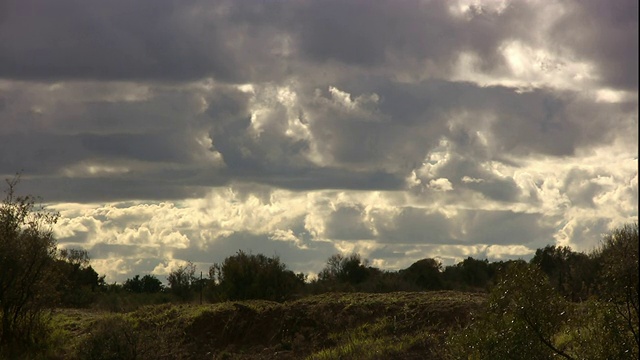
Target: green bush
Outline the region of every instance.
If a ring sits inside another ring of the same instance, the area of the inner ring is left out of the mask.
[[[639,355],[638,274],[638,223],[619,228],[606,235],[602,246],[590,256],[591,262],[597,266],[574,267],[569,259],[577,257],[567,248],[548,247],[538,252],[531,265],[515,262],[505,268],[505,272],[491,292],[487,306],[466,329],[452,336],[449,341],[451,358],[506,359],[548,359],[560,357],[567,359],[637,359]],[[598,273],[590,287],[597,290],[595,295],[585,301],[574,293],[566,291],[573,282],[573,275],[591,275],[595,268]],[[550,273],[554,280],[552,285],[545,273]],[[587,273],[571,272],[576,269],[582,269]],[[567,298],[581,301],[570,303]]]
[[[566,346],[558,341],[558,336],[563,330],[568,318],[568,304],[553,288],[545,275],[538,267],[522,263],[514,263],[509,266],[496,286],[492,289],[486,309],[476,317],[474,321],[467,329],[455,335],[451,343],[455,358],[467,357],[467,353],[471,358],[486,359],[552,359],[559,355],[566,356]]]

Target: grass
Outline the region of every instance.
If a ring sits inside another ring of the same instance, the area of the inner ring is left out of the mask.
[[[167,358],[174,359],[224,358],[231,359],[349,359],[387,359],[441,358],[437,350],[444,344],[444,334],[447,330],[463,325],[470,320],[470,312],[478,308],[485,300],[484,295],[454,292],[401,292],[384,294],[330,293],[312,296],[285,303],[262,301],[227,302],[201,305],[189,304],[167,304],[142,306],[133,311],[120,314],[120,321],[109,320],[112,313],[87,310],[60,310],[55,312],[53,324],[61,337],[68,340],[63,345],[62,358],[78,358],[77,351],[94,337],[112,337],[115,341],[119,341],[112,328],[120,326],[131,334],[126,340],[131,342],[137,359]]]

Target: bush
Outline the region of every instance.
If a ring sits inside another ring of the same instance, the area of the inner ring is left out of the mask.
[[[568,318],[568,305],[562,297],[556,293],[545,275],[538,267],[522,263],[512,263],[506,270],[499,282],[491,291],[488,304],[484,312],[480,313],[469,327],[455,336],[452,345],[457,357],[467,353],[471,358],[486,359],[552,359],[559,355],[566,356],[565,347],[556,341]]]
[[[77,358],[89,360],[133,360],[139,358],[139,335],[131,321],[122,316],[117,315],[113,315],[98,320],[92,327],[91,331],[80,343],[77,350]]]
[[[639,355],[638,276],[638,223],[614,230],[605,237],[602,246],[591,255],[592,266],[582,268],[590,277],[594,268],[600,270],[592,287],[597,290],[597,295],[586,301],[572,303],[563,297],[567,277],[571,272],[571,266],[565,267],[573,256],[569,249],[548,247],[538,252],[532,264],[514,262],[507,266],[504,275],[491,292],[487,308],[477,316],[474,322],[462,332],[453,336],[450,343],[454,359],[462,357],[501,359],[548,359],[560,357],[570,359],[637,359]],[[551,283],[539,265],[554,276],[554,284]]]

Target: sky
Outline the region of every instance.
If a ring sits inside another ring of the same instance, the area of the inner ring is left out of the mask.
[[[332,254],[357,252],[373,266],[388,270],[403,269],[422,258],[434,258],[449,266],[469,257],[491,260],[530,259],[538,248],[551,244],[588,252],[600,244],[603,233],[638,218],[638,0],[441,1],[435,0],[215,0],[0,0],[0,177],[23,173],[17,191],[40,196],[48,208],[61,214],[54,230],[60,247],[88,250],[92,266],[110,282],[121,282],[137,274],[153,274],[162,279],[175,267],[191,260],[202,271],[239,251],[280,257],[289,269],[314,276]]]

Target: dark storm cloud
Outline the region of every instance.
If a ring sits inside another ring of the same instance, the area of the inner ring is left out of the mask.
[[[184,139],[181,135],[176,137],[174,133],[146,133],[144,134],[122,134],[100,135],[83,134],[78,136],[82,145],[92,156],[113,158],[118,159],[128,159],[155,162],[174,162],[178,163],[190,160],[191,154],[188,143],[184,143]]]
[[[552,48],[563,54],[580,57],[595,63],[604,83],[627,89],[637,88],[638,48],[638,19],[637,2],[629,0],[611,2],[593,1],[562,1],[563,14],[554,19],[549,31],[540,25],[551,20],[540,9],[554,4],[511,1],[502,6],[473,5],[460,15],[451,10],[459,4],[446,1],[306,1],[291,2],[170,0],[112,1],[85,0],[31,1],[7,0],[0,7],[0,77],[11,79],[50,80],[77,79],[112,79],[185,80],[211,76],[219,80],[232,82],[277,81],[296,73],[313,71],[316,63],[329,78],[343,71],[330,63],[345,64],[357,72],[374,70],[394,77],[403,74],[410,77],[430,66],[428,77],[446,78],[460,53],[476,54],[479,70],[492,75],[507,72],[501,48],[506,42],[515,41],[537,45],[546,36],[553,40]],[[536,28],[549,33],[536,34]]]
[[[199,12],[215,13],[215,3],[210,3],[206,9],[202,9],[197,1],[154,0],[130,1],[79,1],[71,0],[49,1],[10,1],[3,1],[0,18],[0,76],[6,78],[39,80],[80,78],[99,79],[191,79],[213,74],[222,79],[229,79],[237,76],[233,55],[230,46],[217,21]]]
[[[539,153],[558,156],[571,155],[579,148],[607,143],[620,134],[618,126],[627,122],[611,123],[603,120],[622,118],[631,110],[626,104],[592,104],[578,97],[540,90],[522,93],[503,87],[481,87],[468,83],[456,83],[434,80],[413,84],[402,84],[379,79],[369,82],[368,92],[360,93],[344,85],[345,91],[350,90],[351,106],[340,105],[339,93],[317,92],[298,87],[298,115],[314,137],[299,140],[286,135],[291,111],[272,103],[258,137],[251,122],[250,94],[228,88],[217,88],[203,95],[208,107],[204,114],[197,114],[195,95],[184,95],[184,91],[154,90],[147,100],[135,102],[111,101],[89,101],[78,104],[59,103],[73,114],[67,118],[54,105],[53,116],[34,115],[30,123],[22,123],[16,109],[28,115],[28,106],[21,110],[11,103],[1,114],[11,121],[2,130],[0,146],[0,173],[11,174],[21,170],[30,175],[61,174],[76,166],[101,166],[123,168],[123,172],[94,175],[103,178],[103,189],[96,192],[101,180],[88,178],[85,186],[75,185],[74,199],[107,198],[110,193],[120,199],[141,189],[143,198],[153,198],[153,190],[158,191],[157,198],[174,197],[194,191],[162,187],[218,185],[232,179],[297,190],[318,189],[402,189],[409,173],[420,166],[429,153],[437,149],[442,138],[449,139],[451,159],[432,176],[447,178],[456,189],[468,188],[495,200],[511,202],[518,199],[518,189],[512,178],[497,176],[483,167],[483,162],[498,161],[508,163],[508,159]],[[327,159],[328,164],[319,167],[308,158],[312,145]],[[200,158],[218,151],[226,167],[217,168]],[[49,131],[44,133],[37,116],[46,117]],[[211,141],[211,146],[199,144],[197,138],[207,135]],[[489,139],[481,140],[477,131],[483,131]],[[144,187],[145,178],[155,185]],[[92,194],[79,194],[85,188]],[[126,183],[129,190],[118,189]],[[111,180],[121,182],[113,187]],[[64,184],[66,180],[52,180]],[[475,181],[462,181],[465,177]]]
[[[342,168],[321,167],[319,168],[296,170],[290,170],[285,173],[273,174],[265,173],[265,176],[257,176],[262,174],[257,174],[242,178],[257,182],[261,182],[281,188],[293,190],[336,189],[369,190],[398,190],[404,188],[405,184],[405,180],[401,174],[392,174],[384,172],[370,171],[349,171]]]
[[[618,132],[617,125],[603,120],[607,118],[632,115],[632,111],[626,110],[623,104],[596,104],[570,93],[560,93],[547,89],[524,92],[502,86],[484,87],[469,83],[432,80],[412,84],[400,83],[378,78],[374,80],[357,78],[336,85],[342,90],[352,94],[352,98],[374,93],[380,98],[366,120],[355,116],[348,111],[315,101],[308,106],[309,118],[315,119],[310,123],[314,133],[320,140],[320,146],[334,156],[335,160],[350,164],[373,164],[408,171],[423,161],[427,152],[437,146],[442,136],[448,138],[465,157],[498,157],[502,155],[525,156],[536,153],[560,156],[573,154],[576,148],[604,143],[611,139],[610,134]],[[483,130],[490,137],[488,146],[479,142],[477,136],[477,130]],[[368,90],[364,93],[359,92],[364,88]]]
[[[31,174],[48,174],[54,172],[63,166],[80,160],[86,158],[86,154],[79,150],[82,148],[81,139],[71,136],[58,136],[37,132],[29,133],[17,133],[6,135],[0,135],[0,173],[9,174],[21,171]]]
[[[595,0],[585,1],[561,1],[568,7],[566,16],[555,24],[550,35],[562,45],[566,46],[578,56],[595,61],[598,65],[597,72],[603,77],[602,82],[608,86],[630,90],[638,90],[638,15],[638,1],[632,0],[601,1]]]
[[[449,8],[452,4],[446,1],[423,1],[415,0],[399,2],[339,1],[306,1],[297,14],[303,21],[296,21],[294,27],[297,31],[300,50],[304,55],[318,62],[337,61],[349,64],[370,67],[386,64],[428,60],[438,65],[440,70],[446,72],[452,64],[451,60],[462,51],[475,52],[482,60],[481,66],[486,69],[499,68],[504,61],[496,52],[502,41],[511,37],[527,36],[527,24],[533,20],[527,15],[529,6],[526,2],[512,2],[500,14],[488,8],[474,7],[463,17],[454,16]],[[431,74],[436,77],[443,75]]]
[[[92,178],[76,177],[72,178],[58,177],[22,177],[20,185],[22,192],[29,194],[36,194],[47,202],[75,202],[86,203],[120,201],[132,199],[147,200],[161,199],[166,200],[178,200],[186,198],[202,198],[212,186],[221,186],[227,184],[227,179],[213,177],[201,180],[199,179],[193,180],[183,171],[178,171],[172,175],[164,171],[158,176],[149,173],[139,177],[125,176],[104,176]]]

